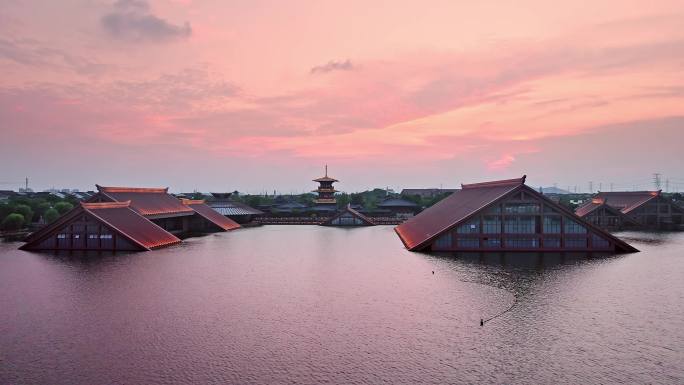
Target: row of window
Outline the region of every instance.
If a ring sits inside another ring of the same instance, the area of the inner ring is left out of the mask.
[[[88,238],[91,239],[112,239],[114,235],[110,234],[88,234]],[[57,235],[58,240],[59,239],[68,239],[70,234],[62,233]],[[72,238],[75,239],[80,239],[81,234],[71,234]]]
[[[482,232],[485,234],[498,234],[502,232],[502,222],[504,224],[503,229],[504,233],[513,234],[532,234],[537,233],[537,217],[515,216],[517,217],[507,217],[503,220],[497,216],[484,216],[482,223]],[[543,227],[542,232],[548,234],[560,234],[562,225],[565,234],[586,234],[588,229],[579,223],[568,218],[564,220],[561,226],[561,216],[543,216]],[[457,227],[457,234],[473,234],[480,233],[480,220],[477,218]]]
[[[524,249],[541,247],[539,238],[512,238],[508,239],[492,238],[483,239],[480,247],[480,238],[456,238],[456,246],[459,248],[499,248],[504,245],[509,248],[514,248]],[[564,248],[569,248],[584,249],[588,247],[588,238],[565,238]],[[447,233],[435,241],[434,245],[435,249],[451,249],[453,242],[452,235]],[[542,238],[543,248],[561,248],[561,238]],[[592,239],[592,248],[609,248],[610,244],[608,241],[593,234]]]

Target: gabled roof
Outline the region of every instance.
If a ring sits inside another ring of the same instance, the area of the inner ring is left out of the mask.
[[[231,219],[221,214],[205,204],[205,200],[187,200],[182,200],[182,204],[190,208],[205,219],[211,222],[220,228],[226,231],[235,229],[241,227],[240,225]]]
[[[100,194],[114,201],[120,202],[127,201],[131,201],[131,208],[141,214],[146,216],[168,214],[193,213],[192,209],[182,204],[182,202],[168,193],[168,188],[141,188],[119,187],[105,187],[96,185]]]
[[[37,242],[85,213],[90,215],[118,234],[144,250],[149,250],[182,242],[181,240],[131,209],[129,200],[125,202],[81,203],[56,221],[31,234],[27,239],[27,243],[21,248],[30,248],[31,244]]]
[[[575,214],[580,217],[585,217],[591,214],[597,210],[602,208],[614,215],[620,217],[625,221],[627,221],[635,225],[639,225],[639,223],[635,220],[625,214],[618,209],[607,204],[606,199],[594,197],[591,201],[579,207],[575,210]]]
[[[420,248],[446,230],[452,227],[481,209],[523,185],[525,180],[525,175],[522,178],[476,184],[462,185],[462,189],[455,192],[395,228],[407,249],[415,250]]]
[[[324,225],[331,225],[334,220],[348,213],[364,222],[364,225],[369,225],[371,226],[376,224],[373,220],[357,211],[357,210],[353,209],[349,203],[344,209],[334,216],[321,224]]]
[[[461,190],[456,192],[395,228],[406,247],[410,250],[420,250],[443,233],[465,221],[478,212],[485,209],[507,195],[517,190],[523,190],[527,193],[545,202],[545,204],[575,219],[594,232],[612,241],[618,250],[626,252],[634,252],[638,250],[613,235],[573,214],[574,213],[535,190],[525,185],[526,175],[522,178],[463,185]]]
[[[240,202],[230,201],[214,201],[207,204],[215,210],[223,215],[262,215],[263,211],[254,208],[246,204]]]
[[[623,192],[600,192],[594,196],[594,198],[603,199],[609,205],[620,210],[623,213],[627,214],[637,208],[651,200],[657,198],[661,193],[660,189],[659,191],[645,191]]]

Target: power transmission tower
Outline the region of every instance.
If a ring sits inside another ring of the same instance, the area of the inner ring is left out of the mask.
[[[654,173],[653,176],[653,180],[655,188],[655,190],[661,190],[661,174],[659,173]]]

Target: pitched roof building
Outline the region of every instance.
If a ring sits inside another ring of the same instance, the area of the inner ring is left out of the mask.
[[[398,235],[409,250],[456,251],[599,251],[632,252],[637,250],[618,238],[576,216],[568,210],[526,185],[524,175],[522,178],[464,185],[458,191],[395,228]]]
[[[327,226],[372,226],[376,223],[371,219],[354,209],[348,204],[344,209],[331,218],[322,223],[322,225]]]
[[[642,227],[639,222],[623,213],[619,210],[607,204],[605,199],[596,197],[575,210],[575,214],[593,224],[604,229],[611,231],[631,229],[636,229]]]
[[[141,251],[154,249],[182,242],[179,238],[161,228],[131,208],[129,200],[125,202],[82,203],[55,221],[30,235],[21,249],[28,250],[108,250]]]
[[[600,192],[594,196],[592,200],[579,207],[575,212],[581,216],[586,216],[587,214],[595,204],[594,201],[603,201],[606,205],[611,206],[646,228],[655,229],[678,229],[684,222],[684,208],[680,207],[670,199],[663,196],[661,191],[636,191],[634,192]]]
[[[31,250],[148,250],[179,243],[178,235],[186,235],[200,233],[231,230],[241,226],[237,223],[213,210],[202,201],[179,200],[168,194],[168,189],[150,188],[105,187],[98,186],[98,193],[91,197],[88,203],[82,203],[55,221],[30,235],[22,249]]]

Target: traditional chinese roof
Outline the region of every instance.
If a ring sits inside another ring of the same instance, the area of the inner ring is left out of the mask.
[[[132,209],[145,216],[150,216],[176,214],[192,214],[194,210],[182,204],[180,200],[174,197],[168,193],[168,188],[141,188],[119,187],[105,187],[96,185],[100,195],[117,202],[130,201]]]
[[[56,221],[31,234],[27,239],[27,243],[21,248],[30,249],[32,245],[60,229],[73,220],[84,214],[89,214],[105,226],[144,250],[150,250],[182,242],[181,240],[131,209],[130,201],[124,202],[81,203]]]
[[[661,191],[636,191],[634,192],[600,192],[593,197],[592,201],[586,203],[577,209],[578,211],[582,212],[586,209],[583,207],[594,205],[594,200],[602,200],[607,204],[621,211],[622,213],[627,214],[635,209],[652,200],[660,196]]]
[[[622,212],[618,209],[612,206],[607,203],[606,199],[602,198],[594,197],[592,200],[583,205],[579,207],[575,210],[575,214],[580,217],[585,217],[593,213],[599,209],[603,208],[612,214],[616,216],[620,217],[625,221],[629,222],[637,226],[639,223]]]
[[[223,215],[210,207],[211,206],[206,205],[204,200],[191,200],[183,199],[182,204],[190,208],[205,219],[226,231],[235,229],[240,227],[240,225],[231,219]]]
[[[229,216],[234,215],[262,215],[263,211],[254,208],[246,204],[240,202],[230,201],[215,201],[213,202],[209,202],[208,205],[215,210],[223,215]]]
[[[604,237],[609,239],[616,245],[616,249],[629,252],[638,250],[596,226],[589,223],[574,215],[571,211],[556,203],[524,184],[526,177],[520,178],[472,184],[464,184],[461,189],[398,226],[395,230],[408,250],[419,250],[425,247],[442,234],[470,218],[477,213],[517,190],[524,189],[525,192],[543,200],[545,204],[580,221],[585,226]]]
[[[357,211],[357,210],[353,209],[349,203],[344,209],[334,216],[321,224],[324,225],[333,225],[332,222],[336,219],[345,215],[346,214],[350,214],[364,222],[364,225],[368,226],[377,225],[373,220]]]
[[[407,248],[411,250],[419,249],[423,245],[435,238],[440,234],[473,214],[524,184],[525,177],[517,179],[485,183],[462,185],[462,189],[453,193],[449,196],[398,226],[395,229]]]

